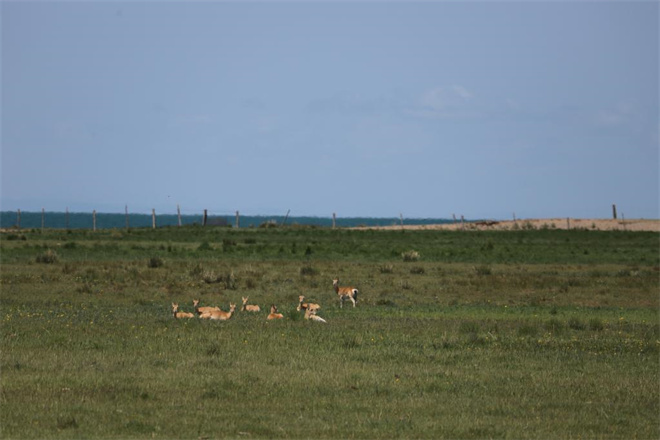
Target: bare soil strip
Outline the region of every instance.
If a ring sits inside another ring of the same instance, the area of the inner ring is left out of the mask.
[[[422,225],[400,225],[369,227],[359,227],[354,229],[396,229],[417,230],[507,230],[536,229],[581,229],[607,231],[649,231],[660,232],[660,220],[652,219],[628,219],[624,220],[604,219],[550,218],[552,219],[524,219],[501,221],[458,222],[446,224]]]

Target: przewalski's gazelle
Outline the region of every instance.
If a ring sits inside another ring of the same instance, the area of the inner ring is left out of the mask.
[[[178,319],[183,318],[193,318],[195,314],[187,312],[182,312],[178,311],[179,305],[176,303],[172,303],[172,310],[174,318]]]
[[[270,313],[267,317],[267,320],[280,319],[284,318],[283,314],[279,313],[278,314],[277,307],[273,304],[274,305],[271,305]]]
[[[310,320],[323,323],[327,323],[327,321],[320,317],[316,315],[317,309],[307,308],[305,312],[304,318],[307,320]]]
[[[316,310],[320,309],[322,307],[318,304],[314,303],[305,303],[303,302],[305,297],[301,294],[299,297],[299,303],[297,307],[297,311],[305,310],[309,309]]]
[[[203,319],[220,320],[224,321],[230,319],[236,308],[236,304],[230,303],[230,309],[228,313],[222,310],[213,310],[200,314],[199,317]]]
[[[220,311],[222,310],[218,307],[198,307],[200,300],[193,300],[193,306],[196,314],[200,315],[204,313],[215,311]]]
[[[358,291],[358,289],[354,287],[350,287],[346,286],[342,287],[339,286],[339,279],[333,279],[333,287],[335,291],[338,295],[340,300],[340,307],[343,307],[343,303],[347,298],[350,299],[354,307],[356,306]]]
[[[247,304],[249,297],[242,297],[242,304],[241,311],[256,312],[260,312],[260,307],[257,305],[249,305]]]

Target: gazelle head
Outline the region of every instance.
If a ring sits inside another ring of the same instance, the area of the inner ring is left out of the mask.
[[[235,311],[236,305],[237,304],[234,304],[230,303],[230,308],[229,312],[232,313]]]
[[[303,302],[305,297],[303,296],[305,295],[300,295],[299,298],[299,302],[301,303]]]
[[[175,314],[178,311],[179,305],[176,303],[172,303],[172,309]]]
[[[245,305],[247,304],[249,297],[242,297],[242,305],[246,306]]]
[[[270,312],[271,314],[276,313],[277,313],[277,308],[273,303],[271,306]]]
[[[193,307],[196,308],[199,304],[200,300],[196,299],[193,299]]]

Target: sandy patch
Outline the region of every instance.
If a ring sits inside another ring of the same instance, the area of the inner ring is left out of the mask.
[[[404,226],[360,227],[354,229],[396,229],[417,230],[509,230],[534,229],[582,229],[606,231],[610,230],[629,231],[649,231],[660,232],[660,220],[636,219],[617,220],[611,219],[584,219],[562,218],[553,218],[551,219],[525,219],[501,221],[458,222],[447,224],[423,225],[405,225],[404,219]]]

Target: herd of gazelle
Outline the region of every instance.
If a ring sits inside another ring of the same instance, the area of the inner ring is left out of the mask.
[[[193,305],[195,313],[191,313],[179,311],[179,305],[176,303],[172,303],[172,309],[174,318],[193,318],[196,316],[202,319],[219,320],[224,321],[230,319],[236,308],[236,304],[230,303],[230,308],[228,312],[222,310],[218,307],[199,307],[199,300],[193,300]],[[354,287],[344,286],[339,286],[339,279],[333,279],[333,287],[340,300],[340,308],[343,308],[343,304],[346,299],[349,299],[355,308],[357,301],[358,289]],[[304,319],[325,323],[327,322],[322,318],[317,315],[317,311],[322,307],[318,304],[304,302],[305,297],[300,294],[297,311],[305,311]],[[242,304],[241,311],[254,312],[261,312],[260,306],[247,304],[249,297],[242,297]],[[273,304],[267,317],[267,320],[280,319],[284,318],[283,314],[278,312],[277,307]]]

